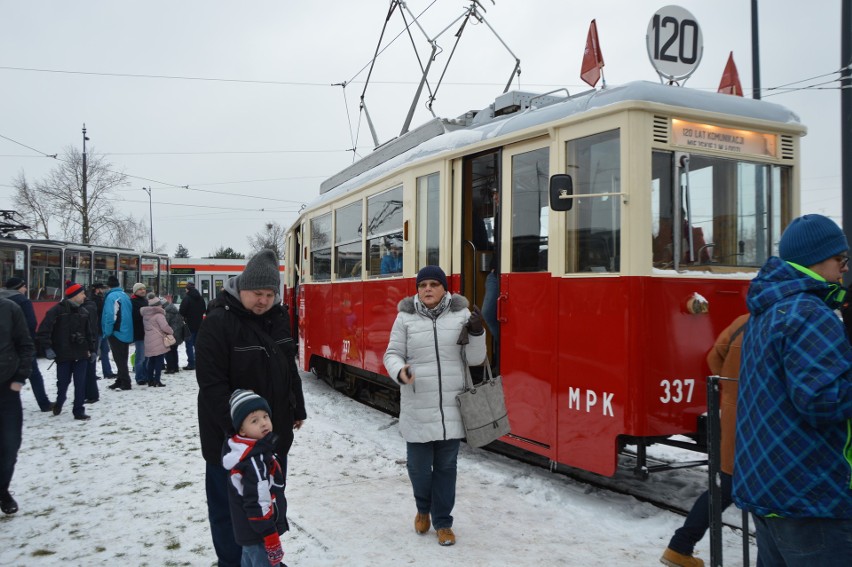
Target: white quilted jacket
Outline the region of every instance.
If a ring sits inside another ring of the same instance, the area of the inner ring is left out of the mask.
[[[464,430],[455,396],[463,391],[464,381],[461,347],[457,341],[470,316],[467,299],[460,295],[452,295],[450,304],[435,321],[416,312],[413,297],[404,298],[398,305],[399,312],[392,328],[388,347],[383,360],[390,376],[396,380],[403,366],[410,363],[415,379],[410,385],[401,384],[400,432],[406,441],[415,443],[464,438]],[[486,357],[485,332],[477,336],[470,336],[466,351],[468,364],[480,365]]]

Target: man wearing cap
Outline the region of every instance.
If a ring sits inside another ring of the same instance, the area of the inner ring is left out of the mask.
[[[187,357],[187,366],[183,367],[184,370],[194,370],[196,364],[195,351],[194,347],[196,342],[198,333],[206,310],[206,304],[193,282],[190,281],[186,283],[186,293],[180,304],[179,312],[184,319],[190,331],[190,335],[184,338]]]
[[[53,415],[60,415],[65,400],[68,387],[73,377],[74,389],[73,415],[75,420],[89,420],[84,407],[87,366],[91,354],[95,352],[95,332],[87,310],[81,306],[85,299],[84,288],[79,284],[68,281],[65,288],[65,298],[47,312],[44,319],[38,329],[37,336],[49,359],[55,359],[57,370],[57,395],[53,410]]]
[[[294,430],[301,427],[306,416],[300,376],[295,363],[296,348],[290,331],[289,314],[279,301],[280,284],[279,263],[273,251],[266,249],[252,257],[241,274],[228,280],[219,296],[209,304],[207,314],[198,333],[196,378],[199,385],[198,412],[202,454],[206,464],[206,487],[208,514],[219,567],[239,567],[242,549],[235,541],[228,503],[228,471],[222,467],[222,450],[226,437],[234,433],[229,402],[232,393],[238,389],[252,390],[269,402],[273,427],[279,436],[275,450],[286,472],[286,456],[294,438]]]
[[[35,345],[37,321],[32,302],[28,296],[28,289],[26,280],[16,277],[11,277],[5,282],[4,289],[0,289],[0,297],[8,299],[17,304],[23,312],[31,338]],[[53,403],[49,399],[45,389],[43,377],[39,368],[37,358],[33,356],[31,366],[31,371],[29,379],[32,390],[41,411],[50,412],[53,408]]]
[[[736,505],[753,513],[757,529],[758,565],[817,566],[849,565],[848,545],[852,540],[852,489],[849,482],[852,459],[850,427],[852,416],[852,351],[842,323],[835,311],[843,302],[842,274],[848,271],[848,245],[845,235],[834,220],[813,213],[793,220],[780,237],[779,256],[769,258],[749,287],[747,303],[752,316],[744,333],[737,414],[733,492]]]
[[[132,308],[132,318],[134,341],[134,349],[135,357],[133,369],[134,369],[134,379],[138,385],[146,385],[148,381],[148,372],[145,353],[145,333],[143,321],[141,313],[142,308],[148,307],[147,290],[145,283],[138,282],[133,285],[132,290],[132,295],[130,300]]]
[[[104,298],[104,307],[101,322],[102,335],[107,338],[116,365],[117,379],[109,388],[113,390],[131,390],[131,385],[128,366],[129,346],[134,340],[132,314],[132,305],[129,298],[122,288],[118,279],[113,275],[108,278],[109,291]]]

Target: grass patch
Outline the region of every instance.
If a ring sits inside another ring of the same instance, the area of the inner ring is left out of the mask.
[[[180,482],[174,485],[174,489],[177,490],[185,488],[192,485],[193,484],[192,482],[184,481],[185,482]]]
[[[45,549],[37,549],[30,554],[34,557],[42,557],[51,556],[55,554],[56,552],[51,550]]]

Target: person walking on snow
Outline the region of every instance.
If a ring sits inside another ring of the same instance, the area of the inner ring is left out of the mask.
[[[107,338],[112,352],[117,374],[116,380],[109,388],[115,390],[131,390],[128,362],[129,358],[129,344],[134,342],[134,337],[131,301],[120,285],[119,280],[114,276],[109,276],[108,283],[110,290],[104,298],[104,308],[101,321],[103,336]]]

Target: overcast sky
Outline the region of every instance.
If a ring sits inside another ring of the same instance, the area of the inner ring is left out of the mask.
[[[372,150],[371,138],[357,106],[389,5],[389,0],[270,1],[230,2],[219,0],[120,2],[105,0],[4,2],[0,4],[0,208],[12,208],[12,179],[22,171],[30,181],[42,178],[58,163],[42,154],[61,154],[69,144],[82,148],[82,124],[89,130],[88,153],[108,154],[106,159],[129,176],[130,185],[116,193],[119,208],[148,221],[148,196],[141,187],[152,187],[155,242],[171,255],[180,242],[195,256],[205,256],[221,245],[248,252],[247,237],[261,231],[268,220],[290,226],[301,205],[317,195],[320,182],[351,163],[355,136],[360,156]],[[840,0],[765,0],[760,3],[761,81],[765,98],[796,111],[809,131],[802,144],[802,211],[824,213],[840,221],[840,98],[836,72],[840,67]],[[564,87],[575,93],[587,89],[578,76],[589,23],[595,17],[605,62],[604,77],[610,86],[637,80],[659,81],[645,50],[647,23],[665,1],[482,0],[485,18],[521,63],[522,74],[513,87],[540,92]],[[472,25],[465,30],[433,105],[437,116],[451,117],[489,105],[510,77],[515,60],[486,25]],[[676,3],[693,13],[703,31],[704,59],[686,87],[715,91],[732,50],[746,94],[752,91],[750,0],[682,0]],[[420,76],[408,36],[402,35],[379,57],[365,98],[382,142],[398,135]],[[437,38],[443,52],[433,65],[433,87],[451,52],[459,22],[447,29],[470,4],[463,0],[407,0],[428,35]],[[399,10],[389,20],[384,46],[404,29]],[[767,91],[793,82],[795,87],[819,83],[828,90]],[[411,127],[430,118],[421,101]],[[423,55],[427,46],[420,29],[412,32]]]

